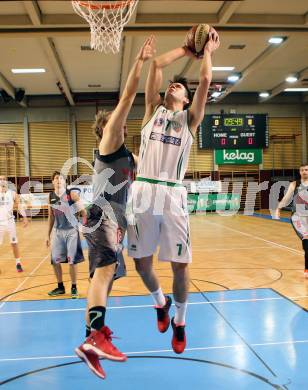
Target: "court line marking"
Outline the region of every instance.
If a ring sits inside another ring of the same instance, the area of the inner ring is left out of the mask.
[[[283,296],[276,297],[258,298],[246,299],[226,300],[208,301],[192,302],[188,302],[188,305],[204,305],[224,303],[233,303],[250,302],[265,301],[280,300],[297,299],[308,298],[308,294],[303,296],[289,297],[281,297]],[[16,311],[0,312],[0,315],[21,314],[47,313],[60,312],[85,311],[85,307],[81,308],[77,308],[55,309],[31,310],[25,311]],[[153,308],[153,305],[129,305],[125,306],[111,306],[107,309],[123,309],[146,308]],[[171,305],[174,306],[174,304]]]
[[[11,295],[0,304],[0,309],[4,306],[6,302],[7,302],[12,298],[13,294],[19,291],[20,289],[31,277],[40,267],[44,262],[50,255],[51,254],[47,254],[41,261],[31,272],[15,289],[11,294]]]
[[[206,221],[207,224],[214,225],[225,228],[226,229],[243,235],[268,243],[272,245],[280,248],[285,249],[294,253],[299,254],[302,256],[303,254],[303,252],[275,242],[268,240],[264,239],[264,238],[247,233],[236,229],[231,228],[222,224],[220,224],[213,222]]]
[[[253,246],[247,247],[242,247],[224,248],[204,248],[201,246],[192,246],[192,250],[194,251],[202,249],[202,251],[208,252],[217,251],[226,251],[239,250],[243,250],[262,249],[267,249],[271,248],[269,245],[267,246],[259,246],[251,247]]]
[[[60,355],[58,356],[29,357],[13,358],[8,358],[0,359],[0,362],[17,361],[41,360],[60,359],[72,359],[70,358],[80,359],[75,355]],[[212,346],[204,347],[186,348],[184,352],[193,351],[199,351],[210,350],[223,349],[246,348],[246,344],[232,344],[234,345]],[[288,340],[286,341],[275,342],[259,343],[254,343],[250,346],[265,346],[282,345],[303,344],[307,344],[308,340]],[[160,350],[151,350],[139,351],[123,352],[127,355],[135,355],[151,353],[164,353],[175,352],[171,349],[164,349]]]
[[[8,258],[1,257],[0,261],[13,261],[16,260],[12,257]],[[31,256],[31,260],[35,260],[42,259],[42,256],[34,256],[36,257]]]

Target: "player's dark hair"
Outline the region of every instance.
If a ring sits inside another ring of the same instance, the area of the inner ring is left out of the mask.
[[[308,166],[308,162],[307,162],[300,164],[300,165],[299,169],[300,168],[307,166]]]
[[[99,141],[102,139],[104,127],[105,127],[109,119],[112,112],[112,111],[101,110],[96,114],[94,124],[93,122],[92,128],[93,132],[96,137],[97,141]]]
[[[63,174],[59,171],[54,171],[51,177],[52,181],[54,180],[56,176],[62,176],[64,178]]]
[[[189,100],[190,101],[186,104],[185,104],[183,108],[186,109],[191,105],[192,99],[193,96],[191,91],[188,86],[188,80],[184,77],[178,76],[180,75],[175,75],[172,81],[169,82],[174,83],[178,83],[184,86],[184,87],[186,91],[186,96]]]

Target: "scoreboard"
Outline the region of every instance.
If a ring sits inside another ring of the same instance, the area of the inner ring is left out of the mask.
[[[199,148],[204,149],[231,149],[264,148],[268,147],[269,140],[268,129],[268,116],[265,114],[218,114],[216,115],[206,115],[201,124],[199,130]]]

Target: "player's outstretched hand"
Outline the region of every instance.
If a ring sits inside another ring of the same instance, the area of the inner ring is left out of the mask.
[[[148,60],[154,56],[156,52],[156,40],[154,36],[152,35],[145,40],[145,41],[137,55],[136,59],[139,60],[147,61]]]
[[[48,237],[47,236],[46,243],[47,248],[51,247],[50,246],[50,238]]]
[[[217,50],[220,44],[219,36],[216,30],[212,27],[210,27],[209,35],[209,39],[205,46],[205,50],[207,50],[211,52],[212,53],[216,50]]]

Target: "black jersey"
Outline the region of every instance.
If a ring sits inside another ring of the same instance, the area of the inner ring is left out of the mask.
[[[101,212],[102,208],[107,214],[109,209],[118,216],[123,217],[125,216],[126,205],[128,194],[128,190],[133,180],[133,174],[135,166],[133,155],[124,144],[115,152],[106,156],[97,154],[94,165],[95,173],[93,177],[93,201],[92,212]]]
[[[74,228],[74,227],[70,221],[75,221],[74,211],[71,206],[75,203],[73,201],[71,198],[71,190],[66,190],[60,197],[54,192],[49,193],[49,203],[51,208],[51,212],[53,213],[55,219],[54,226],[57,229],[61,229],[66,230]]]

